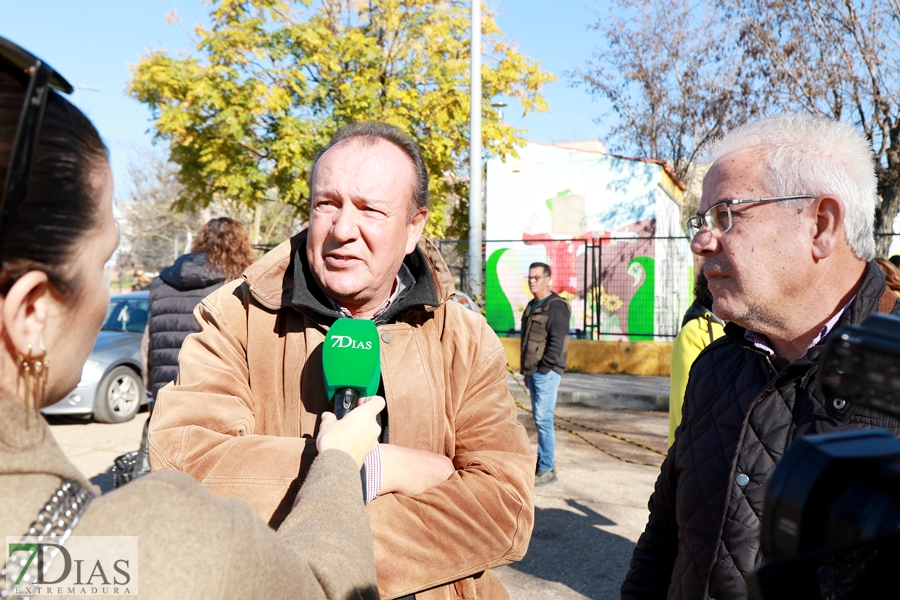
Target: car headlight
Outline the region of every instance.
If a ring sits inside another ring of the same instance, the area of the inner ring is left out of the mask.
[[[83,368],[80,381],[77,387],[83,387],[93,383],[99,382],[103,375],[104,369],[99,361],[91,359],[92,360],[87,360]]]

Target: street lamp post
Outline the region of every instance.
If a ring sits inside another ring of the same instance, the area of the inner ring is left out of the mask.
[[[481,98],[482,94],[481,71],[481,0],[471,0],[471,43],[470,47],[471,61],[470,96],[470,164],[468,277],[469,294],[478,301],[482,296],[482,161]]]

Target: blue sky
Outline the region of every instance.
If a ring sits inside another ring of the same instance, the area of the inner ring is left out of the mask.
[[[205,22],[209,7],[196,0],[0,0],[0,34],[25,47],[60,71],[77,89],[73,99],[95,123],[110,148],[118,198],[124,197],[128,162],[136,160],[138,149],[151,146],[150,113],[144,106],[124,95],[124,83],[129,77],[128,67],[150,49],[164,48],[172,52],[193,47],[191,40],[178,24],[167,24],[166,16],[170,9],[178,12],[187,30],[198,22]],[[596,33],[587,31],[587,25],[596,20],[601,0],[486,0],[497,13],[497,21],[506,36],[517,40],[518,47],[526,56],[541,61],[543,67],[560,78],[544,90],[552,113],[521,116],[521,109],[511,101],[503,117],[514,126],[528,129],[527,139],[545,142],[555,139],[594,136],[604,137],[608,127],[593,121],[605,111],[583,88],[572,88],[564,72],[583,65],[599,42]]]

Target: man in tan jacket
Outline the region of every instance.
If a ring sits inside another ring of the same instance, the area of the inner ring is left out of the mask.
[[[309,229],[291,238],[245,271],[243,280],[229,283],[202,302],[195,312],[201,331],[187,338],[180,355],[179,379],[160,391],[149,432],[152,469],[178,469],[193,476],[219,497],[241,496],[275,528],[283,519],[315,453],[315,436],[321,413],[332,410],[326,397],[322,368],[322,342],[332,322],[341,317],[373,319],[381,341],[381,393],[387,400],[380,446],[366,462],[370,489],[367,509],[373,529],[379,592],[383,598],[505,598],[509,597],[489,569],[524,557],[533,525],[534,458],[506,381],[506,358],[501,344],[482,316],[449,301],[454,289],[446,264],[421,234],[428,217],[428,177],[417,144],[396,128],[376,122],[345,127],[320,153],[313,167]]]

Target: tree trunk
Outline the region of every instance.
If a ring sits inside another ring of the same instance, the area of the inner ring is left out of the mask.
[[[876,235],[876,252],[878,256],[888,257],[893,236],[893,224],[895,219],[900,211],[900,153],[898,147],[897,132],[892,128],[891,137],[891,146],[886,153],[888,167],[879,167],[877,171],[881,200],[880,204],[876,209],[874,227],[874,231]]]
[[[262,206],[257,204],[254,210],[254,217],[252,225],[252,229],[250,235],[250,241],[252,245],[259,245],[260,241],[260,236],[262,212]]]
[[[875,220],[876,250],[878,256],[888,257],[893,236],[893,224],[895,219],[900,211],[900,180],[896,176],[891,184],[882,188],[882,200],[876,212]]]

